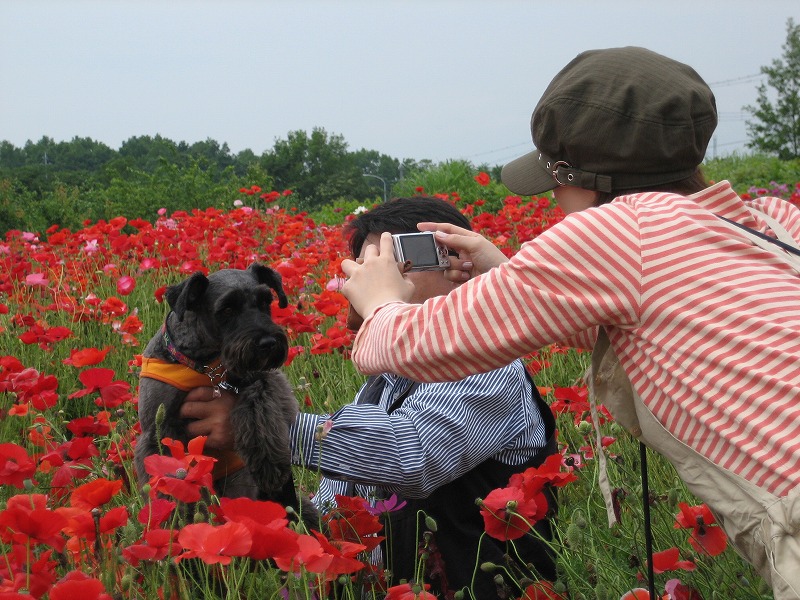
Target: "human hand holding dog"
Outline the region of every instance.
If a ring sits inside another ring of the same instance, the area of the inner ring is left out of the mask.
[[[357,314],[367,318],[378,306],[391,301],[409,302],[414,292],[414,287],[412,282],[402,276],[402,267],[395,260],[391,233],[382,233],[380,240],[380,247],[370,244],[364,251],[363,262],[347,259],[342,262],[342,269],[348,279],[340,290],[350,302]]]
[[[231,411],[236,401],[236,396],[227,391],[209,387],[199,387],[191,390],[187,395],[180,409],[180,417],[190,420],[186,427],[188,434],[193,437],[202,436],[207,436],[206,446],[220,450],[230,450],[234,448],[234,438],[230,418]]]
[[[490,241],[478,233],[460,227],[450,223],[421,222],[417,226],[420,231],[433,231],[438,241],[458,253],[458,257],[450,257],[451,268],[445,271],[445,277],[451,281],[459,283],[486,272],[509,260],[503,252]]]

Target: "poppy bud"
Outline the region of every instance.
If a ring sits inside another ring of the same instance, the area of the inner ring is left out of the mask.
[[[584,529],[589,525],[582,511],[577,511],[574,516],[574,522],[577,527]]]
[[[129,590],[133,583],[133,577],[131,573],[127,573],[120,579],[120,584],[123,590]]]
[[[498,565],[488,561],[483,563],[480,566],[481,571],[486,572],[491,572],[498,569]]]
[[[429,530],[435,533],[437,531],[438,527],[436,521],[431,517],[427,515],[426,514],[425,520],[425,524],[428,530]]]
[[[609,591],[602,583],[598,583],[594,590],[595,594],[596,600],[612,600],[612,596]]]
[[[580,549],[584,543],[584,538],[582,530],[574,523],[571,523],[567,528],[565,538],[570,548],[574,550]]]

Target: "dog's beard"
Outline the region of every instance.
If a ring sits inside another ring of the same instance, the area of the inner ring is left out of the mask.
[[[288,357],[288,340],[284,333],[258,336],[243,336],[225,344],[221,358],[222,363],[228,371],[240,377],[244,377],[246,373],[264,371],[279,368],[284,364]]]

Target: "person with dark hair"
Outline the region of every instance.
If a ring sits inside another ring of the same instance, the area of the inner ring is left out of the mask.
[[[726,180],[707,187],[699,169],[718,119],[713,92],[691,67],[643,48],[627,47],[586,51],[557,73],[532,112],[531,129],[535,150],[503,167],[502,180],[514,194],[535,195],[551,190],[567,217],[522,247],[510,260],[479,235],[447,224],[420,224],[459,254],[447,276],[465,285],[418,305],[406,303],[414,292],[413,282],[398,271],[388,234],[367,250],[362,264],[345,259],[343,292],[364,321],[354,343],[352,359],[362,373],[390,372],[419,381],[446,381],[492,369],[549,344],[582,338],[590,347],[595,341],[589,391],[635,436],[670,460],[691,491],[711,508],[736,550],[756,567],[779,599],[800,598],[800,267],[796,250],[800,239],[800,209],[778,198],[741,199]]]
[[[528,535],[507,544],[484,534],[484,523],[475,501],[493,490],[506,487],[511,476],[538,465],[555,452],[555,421],[520,359],[488,372],[445,383],[421,383],[385,372],[368,378],[353,402],[332,414],[301,413],[291,429],[296,463],[323,473],[314,501],[323,511],[336,505],[335,495],[358,495],[376,501],[396,495],[403,508],[386,514],[383,565],[391,574],[392,582],[415,581],[426,515],[437,523],[436,532],[426,534],[425,582],[432,585],[431,591],[445,597],[459,590],[476,600],[511,596],[493,580],[498,573],[481,571],[477,566],[486,562],[506,566],[515,559],[528,577],[555,580],[555,562],[546,542],[552,535],[548,518],[542,519]],[[347,227],[353,259],[362,256],[379,240],[381,232],[416,233],[419,221],[439,221],[469,231],[469,221],[452,205],[435,197],[396,198],[356,217]],[[191,391],[181,413],[183,417],[197,419],[187,427],[191,435],[210,435],[207,445],[230,448],[227,417],[232,399],[227,393],[214,400],[209,387]],[[443,270],[413,271],[406,275],[415,285],[411,303],[446,294],[461,284],[450,280]],[[505,580],[512,594],[520,594],[517,580]],[[317,432],[329,420],[333,424],[321,441]],[[550,513],[555,510],[554,497],[548,497]]]

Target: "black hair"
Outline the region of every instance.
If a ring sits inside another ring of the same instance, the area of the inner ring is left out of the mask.
[[[453,205],[442,199],[427,196],[396,197],[361,214],[347,225],[345,232],[348,236],[350,249],[353,257],[359,256],[363,245],[368,235],[389,232],[393,234],[418,232],[417,225],[421,221],[450,223],[469,230],[472,229],[469,220]]]

